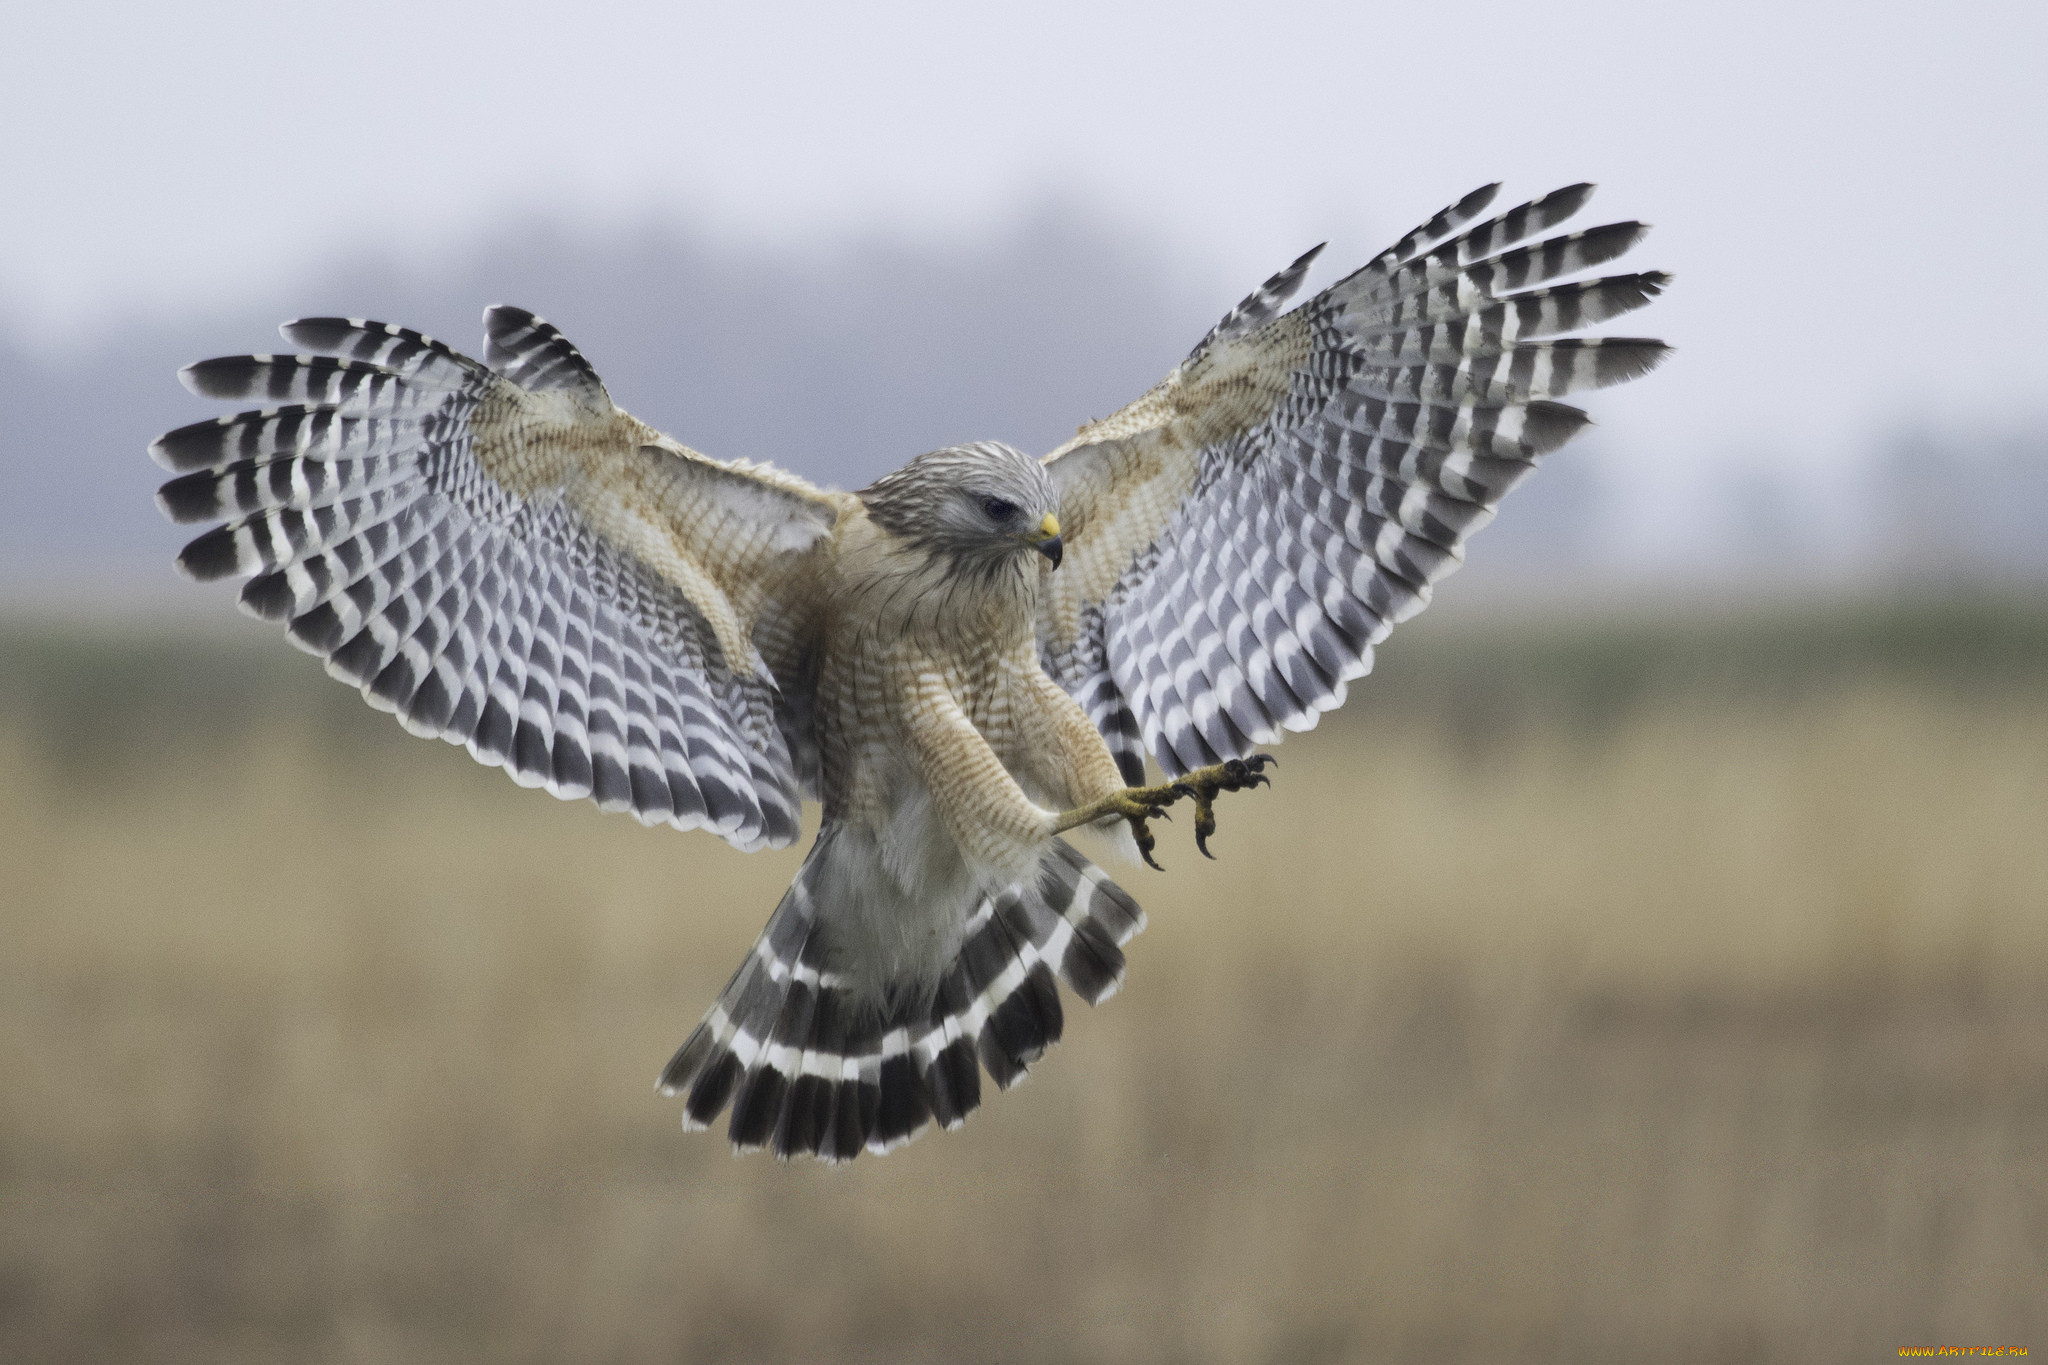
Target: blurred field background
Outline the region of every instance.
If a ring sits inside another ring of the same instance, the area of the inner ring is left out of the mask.
[[[1923,9],[1777,0],[1698,6],[1060,0],[1017,6],[654,3],[294,6],[117,0],[9,13],[0,210],[0,1362],[300,1362],[1045,1362],[1851,1362],[1934,1345],[2048,1347],[2048,338],[2048,273],[2009,267],[2040,254],[2048,195],[2014,131],[2048,126],[2048,6],[1990,0]],[[1546,462],[1337,716],[1285,746],[1276,788],[1226,800],[1214,865],[1168,826],[1165,874],[1119,869],[1152,913],[1120,997],[1067,1014],[1067,1039],[1024,1085],[949,1133],[843,1170],[732,1159],[717,1135],[684,1135],[651,1081],[749,945],[802,853],[753,855],[549,800],[400,729],[167,565],[189,532],[158,515],[150,438],[217,413],[171,378],[198,357],[271,349],[284,317],[386,317],[473,349],[485,304],[537,308],[580,345],[622,406],[697,448],[854,488],[923,449],[986,437],[1041,451],[1147,389],[1255,282],[1328,237],[1309,289],[1337,280],[1442,203],[1500,177],[1503,206],[1581,179],[1604,185],[1585,220],[1658,224],[1621,268],[1676,272],[1669,293],[1621,327],[1677,346],[1657,375],[1587,398],[1599,427]]]
[[[1276,788],[1226,802],[1214,865],[1171,828],[1164,875],[1121,868],[1152,914],[1123,993],[1093,1012],[1069,1000],[1067,1038],[1020,1089],[993,1097],[965,1128],[844,1169],[734,1158],[717,1135],[684,1135],[650,1082],[757,932],[800,854],[745,855],[520,790],[452,748],[412,740],[263,629],[190,631],[9,616],[0,627],[0,863],[6,873],[0,1007],[0,1359],[30,1361],[1855,1361],[1931,1343],[2048,1345],[2048,611],[2036,597],[1987,595],[1571,618],[1446,613],[1406,628],[1344,711],[1286,746]]]

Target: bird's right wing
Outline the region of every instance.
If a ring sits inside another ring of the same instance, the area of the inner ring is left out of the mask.
[[[1087,708],[1131,783],[1142,783],[1147,749],[1171,775],[1239,756],[1313,724],[1371,664],[1374,648],[1394,625],[1419,611],[1509,490],[1589,419],[1554,398],[1631,379],[1654,367],[1669,348],[1642,337],[1561,337],[1647,304],[1670,277],[1652,272],[1553,282],[1617,257],[1643,235],[1642,223],[1622,222],[1513,245],[1575,214],[1593,187],[1576,184],[1469,227],[1498,187],[1469,195],[1303,306],[1282,314],[1315,252],[1301,258],[1228,315],[1159,386],[1045,458],[1066,540],[1066,565],[1047,579],[1038,630],[1045,669]]]
[[[808,572],[844,501],[770,467],[710,461],[617,409],[585,358],[553,327],[521,309],[487,311],[486,365],[408,329],[356,319],[304,319],[281,328],[288,341],[320,354],[228,357],[189,365],[180,376],[199,395],[278,404],[174,430],[152,444],[152,457],[181,476],[162,487],[158,502],[175,521],[226,521],[186,546],[178,563],[195,579],[250,575],[240,600],[254,615],[286,622],[290,637],[414,732],[440,736],[528,784],[682,828],[707,826],[743,848],[795,838],[809,763],[799,673],[811,622]]]

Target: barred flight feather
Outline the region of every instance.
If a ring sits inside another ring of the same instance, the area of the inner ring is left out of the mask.
[[[1355,347],[1357,362],[1364,365],[1451,363],[1495,355],[1513,348],[1517,340],[1547,336],[1595,324],[1647,305],[1670,279],[1661,272],[1647,272],[1535,289],[1508,296],[1472,314],[1407,330],[1361,337]]]
[[[1215,342],[1243,335],[1263,325],[1277,314],[1298,290],[1313,262],[1325,248],[1326,243],[1311,248],[1286,268],[1268,279],[1261,287],[1243,300],[1198,342],[1189,355],[1190,362],[1203,355]]]
[[[419,441],[417,421],[339,417],[333,409],[293,405],[228,416],[183,427],[158,438],[149,449],[158,463],[172,472],[215,471],[234,462],[263,462],[276,456],[295,455],[318,462],[388,455],[411,448]]]
[[[486,310],[486,364],[527,391],[565,390],[587,398],[594,403],[610,401],[600,380],[580,351],[551,324],[524,309],[497,304]]]

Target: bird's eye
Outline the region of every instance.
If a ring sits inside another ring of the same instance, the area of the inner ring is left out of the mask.
[[[1001,498],[986,498],[982,504],[982,510],[991,520],[999,522],[1008,520],[1017,514],[1018,509],[1015,504]]]

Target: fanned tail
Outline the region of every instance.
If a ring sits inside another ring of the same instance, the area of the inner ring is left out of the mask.
[[[705,1129],[730,1105],[729,1137],[737,1151],[771,1148],[778,1157],[809,1155],[836,1162],[900,1147],[933,1122],[957,1128],[980,1103],[982,1069],[1003,1089],[1013,1085],[1063,1032],[1063,1013],[1055,977],[1092,1006],[1116,992],[1125,972],[1122,945],[1142,929],[1145,915],[1133,899],[1063,840],[1050,841],[1032,882],[980,899],[963,929],[960,949],[936,981],[894,982],[878,995],[834,971],[830,899],[836,830],[825,830],[749,955],[705,1018],[664,1069],[657,1086],[663,1094],[684,1096],[684,1126]]]

